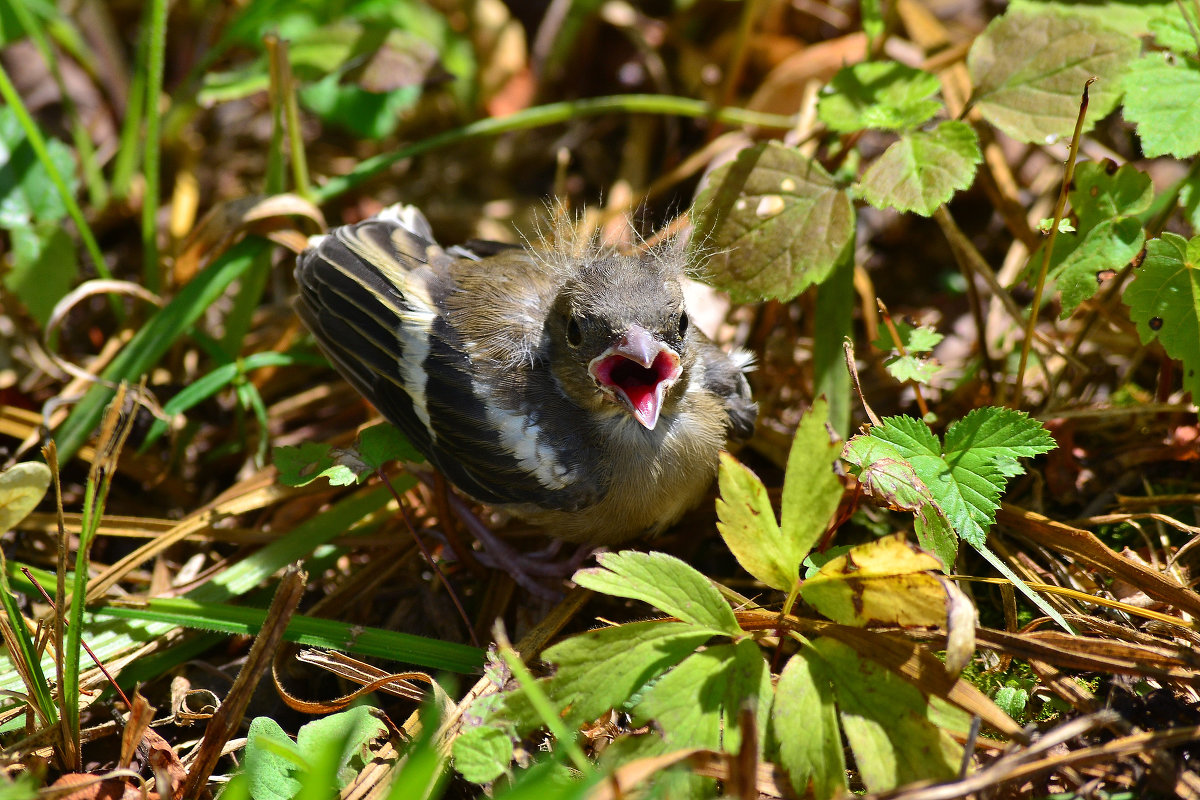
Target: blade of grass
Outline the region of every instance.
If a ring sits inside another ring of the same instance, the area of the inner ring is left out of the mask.
[[[108,190],[95,155],[95,150],[87,131],[80,117],[72,95],[67,91],[55,53],[43,33],[43,26],[39,24],[28,7],[22,2],[13,2],[10,7],[24,31],[28,35],[43,58],[58,89],[71,132],[72,140],[79,158],[81,170],[88,193],[90,205],[97,209],[105,207],[108,200]]]
[[[111,189],[116,198],[123,200],[128,198],[134,173],[139,165],[142,151],[140,138],[146,94],[147,76],[143,66],[146,62],[150,28],[147,20],[153,8],[146,6],[146,17],[140,26],[135,61],[137,67],[132,72],[126,109],[119,140],[118,152],[114,161]]]
[[[241,277],[254,261],[270,244],[265,240],[254,238],[241,241],[203,270],[166,305],[149,319],[101,374],[101,378],[114,383],[123,380],[135,380],[154,366],[180,336],[184,334],[233,281]],[[87,392],[55,435],[62,461],[70,460],[92,432],[113,392],[107,385],[95,384]]]
[[[67,612],[69,620],[63,636],[64,648],[61,654],[60,693],[63,703],[63,718],[66,723],[67,735],[75,744],[77,754],[80,734],[79,710],[82,637],[84,629],[84,609],[87,584],[89,552],[101,520],[108,493],[117,467],[117,459],[126,439],[131,431],[134,415],[123,410],[127,390],[123,383],[118,389],[107,411],[100,439],[101,446],[93,463],[86,483],[72,594]],[[81,768],[77,757],[76,770]]]
[[[157,217],[160,187],[160,132],[161,118],[160,101],[163,83],[163,64],[165,57],[166,0],[151,0],[148,10],[149,29],[144,67],[147,77],[145,96],[145,114],[146,124],[143,171],[145,182],[142,210],[143,284],[154,293],[160,293],[162,284],[157,239]]]
[[[716,108],[702,101],[676,96],[631,94],[552,103],[527,109],[505,117],[484,119],[450,131],[435,135],[392,152],[364,160],[348,174],[330,179],[313,193],[313,201],[320,204],[337,197],[384,171],[397,162],[434,149],[475,138],[565,122],[575,118],[613,113],[642,113],[672,115],[695,118],[707,117],[719,122],[734,125],[746,125],[779,130],[789,130],[794,122],[792,117],[750,111],[737,108]]]
[[[350,653],[362,657],[377,657],[410,663],[429,669],[468,673],[477,669],[483,663],[484,653],[479,648],[346,622],[295,615],[288,626],[284,638],[291,642]],[[268,609],[198,601],[184,598],[153,598],[140,605],[110,606],[92,609],[97,618],[103,617],[168,623],[173,626],[237,635],[252,635],[263,627]]]

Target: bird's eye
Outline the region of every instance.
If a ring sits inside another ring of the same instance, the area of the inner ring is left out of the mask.
[[[678,332],[681,339],[685,336],[688,329],[689,321],[688,316],[686,312],[681,312],[678,324]]]
[[[567,333],[567,340],[570,345],[577,348],[582,342],[582,335],[577,319],[573,316],[568,320]]]

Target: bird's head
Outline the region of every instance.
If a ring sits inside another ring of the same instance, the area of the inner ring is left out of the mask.
[[[686,382],[682,379],[692,363],[686,343],[690,324],[684,305],[679,269],[658,255],[641,259],[609,255],[582,262],[561,289],[547,324],[553,368],[563,388],[581,407],[601,413],[612,411],[627,413],[647,430],[654,430],[662,412],[677,402]]]

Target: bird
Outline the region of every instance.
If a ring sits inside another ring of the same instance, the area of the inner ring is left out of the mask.
[[[724,352],[692,323],[684,303],[683,280],[689,270],[682,249],[658,246],[635,256],[590,241],[548,248],[477,241],[447,248],[438,246],[427,218],[413,205],[394,205],[368,219],[313,237],[296,261],[297,313],[337,371],[464,494],[535,524],[557,539],[603,547],[661,533],[705,497],[717,473],[720,451],[752,436],[757,410],[745,375],[753,359],[744,351]]]

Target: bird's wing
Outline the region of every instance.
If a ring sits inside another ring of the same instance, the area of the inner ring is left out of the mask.
[[[587,473],[586,454],[576,442],[549,441],[537,421],[559,398],[544,396],[544,386],[522,400],[521,393],[530,386],[533,363],[496,370],[493,365],[474,363],[476,343],[462,333],[446,310],[447,297],[463,295],[452,276],[470,262],[445,252],[427,237],[428,225],[394,214],[338,229],[313,243],[297,260],[298,312],[338,371],[458,487],[479,500],[496,504],[533,504],[545,508],[572,510],[594,503],[599,491]],[[503,339],[505,331],[492,331],[493,338]],[[535,395],[547,403],[532,403]]]
[[[757,413],[757,404],[752,400],[751,391],[744,373],[751,367],[752,355],[744,351],[736,351],[732,354],[726,353],[701,333],[694,331],[692,335],[700,357],[705,365],[703,382],[706,389],[722,400],[727,416],[727,439],[734,444],[746,441],[753,435]]]

